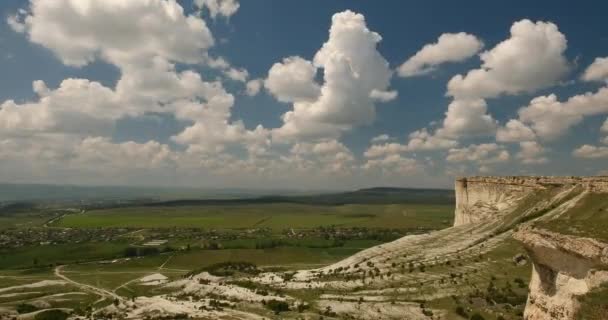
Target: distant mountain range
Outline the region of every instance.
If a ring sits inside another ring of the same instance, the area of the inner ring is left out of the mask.
[[[231,199],[226,199],[178,200],[153,203],[148,205],[161,206],[211,205],[249,204],[270,203],[295,203],[319,205],[365,204],[422,203],[452,204],[455,198],[453,190],[443,189],[420,189],[406,188],[384,187],[377,187],[345,192],[319,194],[315,195],[269,196],[264,196],[251,198]]]

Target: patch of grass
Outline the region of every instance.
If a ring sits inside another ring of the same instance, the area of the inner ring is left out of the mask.
[[[100,259],[108,259],[121,257],[128,246],[128,243],[118,242],[92,242],[80,244],[67,244],[53,245],[24,247],[16,249],[0,249],[0,269],[31,268],[35,266],[44,267],[59,264],[63,264]]]
[[[578,236],[596,238],[603,241],[608,241],[608,193],[590,193],[583,197],[576,205],[554,220],[547,221],[537,224],[540,226],[556,232]]]

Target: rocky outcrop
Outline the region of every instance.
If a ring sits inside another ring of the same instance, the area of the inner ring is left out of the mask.
[[[529,195],[539,191],[557,187],[563,188],[576,186],[592,192],[608,192],[608,177],[552,177],[548,176],[528,177],[515,176],[503,177],[487,176],[489,177],[470,177],[457,179],[455,183],[456,208],[454,226],[484,221],[504,216],[517,207],[519,203]]]
[[[554,319],[559,320],[574,319],[575,314],[579,307],[577,297],[582,295],[608,281],[608,244],[589,238],[583,238],[565,235],[544,230],[527,227],[515,232],[514,237],[523,244],[533,261],[533,272],[529,288],[529,294],[524,316],[528,320],[545,320]]]

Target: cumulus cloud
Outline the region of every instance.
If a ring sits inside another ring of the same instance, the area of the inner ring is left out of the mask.
[[[402,153],[408,151],[408,146],[398,143],[385,143],[383,144],[375,144],[371,146],[364,152],[364,156],[368,158],[376,158],[388,155],[392,155]]]
[[[224,151],[228,145],[239,146],[256,155],[263,154],[270,144],[268,131],[261,126],[249,131],[241,121],[231,121],[231,109],[234,104],[234,97],[224,89],[221,82],[206,82],[198,72],[190,70],[177,71],[175,64],[207,63],[210,67],[224,70],[227,76],[238,81],[246,81],[247,71],[232,68],[224,58],[210,58],[206,51],[215,42],[201,17],[186,14],[178,2],[161,0],[105,1],[50,1],[32,0],[28,11],[19,12],[22,24],[31,41],[50,49],[66,65],[81,66],[100,58],[116,66],[121,75],[113,89],[86,79],[65,79],[56,89],[50,89],[43,81],[35,81],[32,86],[38,97],[32,101],[20,103],[10,100],[0,103],[0,132],[11,139],[7,144],[26,137],[32,141],[45,139],[49,136],[63,137],[62,141],[52,140],[56,152],[45,151],[46,154],[62,154],[64,158],[83,159],[82,164],[105,162],[108,169],[116,165],[110,157],[132,159],[129,149],[139,152],[150,160],[156,155],[172,154],[167,146],[153,141],[143,144],[128,142],[115,142],[111,139],[116,121],[122,118],[144,116],[147,112],[168,113],[187,124],[184,130],[172,137],[173,141],[186,146],[186,152],[173,158],[191,163],[190,158],[202,159],[204,155]],[[47,150],[30,143],[33,150]],[[92,159],[91,155],[95,148],[101,151]],[[200,167],[208,164],[198,160]],[[135,158],[128,161],[142,162]]]
[[[502,142],[515,142],[528,141],[535,140],[536,135],[532,129],[518,120],[513,119],[508,121],[504,127],[500,127],[497,131],[496,136],[497,141]]]
[[[574,96],[563,102],[558,101],[557,96],[553,94],[534,98],[529,105],[519,110],[519,118],[521,122],[529,124],[538,136],[544,139],[553,140],[563,135],[572,127],[578,124],[587,116],[589,116],[608,113],[608,87],[604,87],[593,93],[589,92],[584,94]]]
[[[59,132],[86,135],[101,135],[110,133],[115,120],[129,113],[128,109],[120,105],[115,93],[110,89],[105,87],[99,83],[83,79],[65,79],[56,90],[49,90],[42,81],[35,81],[33,86],[39,97],[38,101],[19,104],[12,100],[5,101],[0,106],[0,131],[4,136]]]
[[[608,133],[608,117],[605,122],[603,124],[601,128],[601,131],[607,133]]]
[[[608,80],[608,57],[597,57],[594,61],[585,71],[581,77],[582,80],[587,81],[604,81]]]
[[[385,157],[377,159],[370,159],[362,166],[364,170],[371,171],[379,171],[384,174],[397,174],[401,175],[406,174],[410,174],[421,170],[421,166],[419,164],[416,160],[411,158],[407,158],[397,154],[392,154]]]
[[[251,79],[253,80],[249,80],[246,84],[246,94],[249,96],[256,96],[260,91],[263,86],[264,80],[262,79]]]
[[[423,129],[412,132],[409,136],[409,140],[407,144],[401,144],[396,142],[379,144],[378,142],[382,142],[388,140],[388,135],[385,140],[383,136],[376,137],[381,139],[372,139],[372,144],[364,153],[365,158],[377,158],[390,155],[399,154],[407,152],[436,150],[453,148],[459,145],[457,141],[436,136],[430,135],[426,129]]]
[[[355,159],[351,152],[346,146],[334,139],[321,141],[316,143],[305,143],[307,142],[296,143],[291,149],[291,156],[286,158],[291,165],[295,165],[298,170],[319,170],[335,173],[349,173],[353,168]]]
[[[202,19],[192,15],[185,15],[183,9],[177,2],[160,0],[138,1],[130,1],[110,0],[106,1],[84,0],[78,1],[60,0],[54,1],[30,0],[30,11],[23,21],[30,40],[49,49],[59,57],[66,65],[83,66],[100,57],[114,64],[122,66],[159,56],[169,60],[187,63],[201,62],[204,51],[214,44],[213,36]]]
[[[205,9],[209,10],[210,16],[214,19],[219,15],[226,17],[229,17],[233,15],[239,10],[240,4],[235,0],[194,0],[194,4],[201,9]]]
[[[421,129],[413,132],[409,135],[408,150],[412,151],[425,150],[435,150],[452,148],[457,146],[458,142],[454,140],[438,136],[432,135],[425,129]]]
[[[497,122],[491,115],[487,114],[487,105],[484,99],[476,99],[472,100],[455,100],[450,103],[442,127],[437,130],[437,136],[455,138],[463,137],[491,135],[495,133],[497,126]]]
[[[447,161],[456,163],[459,162],[474,162],[478,164],[485,165],[504,162],[508,161],[510,158],[508,151],[503,146],[493,143],[487,143],[485,144],[473,144],[463,148],[453,148],[448,151]]]
[[[480,68],[469,71],[465,76],[459,75],[452,78],[448,84],[448,94],[458,99],[485,98],[495,97],[501,94],[515,94],[523,92],[531,92],[556,84],[569,70],[569,64],[564,55],[567,45],[566,37],[560,32],[554,23],[540,21],[535,23],[529,20],[525,19],[513,24],[510,31],[512,36],[488,51],[483,52],[480,57],[483,62]]]
[[[247,70],[243,69],[232,68],[228,68],[223,71],[224,75],[230,79],[234,81],[242,82],[246,82],[249,76],[249,74]]]
[[[320,93],[319,85],[315,82],[316,68],[311,62],[299,57],[295,56],[286,58],[280,63],[275,63],[270,69],[267,77],[264,82],[266,89],[280,101],[285,102],[311,101],[317,99]]]
[[[383,91],[375,89],[373,89],[370,94],[370,98],[382,102],[388,102],[393,100],[397,98],[398,94],[396,90],[388,91]]]
[[[409,77],[427,74],[435,70],[438,65],[447,62],[458,62],[463,61],[471,57],[481,50],[484,43],[473,35],[462,32],[458,33],[445,33],[440,36],[436,43],[426,45],[413,56],[398,67],[398,75],[402,77]]]
[[[535,141],[524,141],[520,143],[520,151],[516,154],[516,158],[520,160],[525,164],[540,164],[548,162],[548,159],[544,155],[546,152],[545,148]]]
[[[372,144],[373,143],[377,143],[384,142],[390,140],[390,136],[386,134],[383,134],[376,136],[371,139]]]
[[[114,143],[109,138],[99,137],[86,137],[81,143],[77,145],[74,151],[77,156],[71,161],[77,165],[79,164],[88,167],[101,166],[105,169],[153,169],[174,166],[175,156],[168,146],[154,141],[150,141],[142,144],[130,141],[121,143]]]
[[[573,151],[573,155],[576,157],[580,158],[595,159],[604,158],[608,158],[608,147],[587,145],[583,145]]]
[[[310,101],[294,101],[293,110],[284,114],[282,118],[284,122],[283,126],[272,133],[279,140],[333,136],[338,136],[343,132],[351,129],[356,126],[370,124],[375,118],[375,109],[374,100],[371,96],[372,91],[382,92],[387,90],[391,76],[387,61],[381,56],[376,47],[381,40],[381,36],[367,28],[364,16],[350,11],[346,11],[333,15],[328,39],[314,57],[313,65],[318,68],[323,68],[324,81],[321,87],[319,96]]]
[[[510,37],[498,44],[493,48],[480,54],[483,63],[480,68],[471,70],[465,75],[454,76],[448,83],[447,95],[453,97],[453,101],[449,105],[441,127],[437,129],[434,135],[453,139],[457,139],[479,136],[489,136],[498,133],[500,139],[509,140],[517,139],[516,134],[529,135],[516,123],[512,123],[507,127],[498,129],[498,122],[488,112],[485,99],[499,96],[503,94],[516,94],[524,92],[531,92],[557,83],[569,71],[569,64],[564,55],[567,43],[564,35],[560,33],[556,25],[548,22],[538,22],[534,23],[528,20],[522,20],[512,24]]]
[[[20,11],[16,14],[7,16],[6,21],[10,28],[14,31],[18,33],[24,33],[26,30],[26,26],[23,20],[26,13],[26,11],[22,9],[20,9]]]

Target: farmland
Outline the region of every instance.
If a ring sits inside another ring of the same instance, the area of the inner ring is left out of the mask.
[[[150,228],[193,227],[209,229],[236,229],[269,228],[276,232],[287,228],[302,229],[324,226],[383,228],[412,229],[418,228],[433,229],[446,227],[452,224],[453,209],[452,205],[410,204],[367,205],[352,204],[336,206],[323,206],[280,203],[276,204],[242,205],[167,207],[132,207],[95,210],[80,214],[68,215],[56,223],[56,227],[79,228],[108,228],[112,227],[129,228]]]

